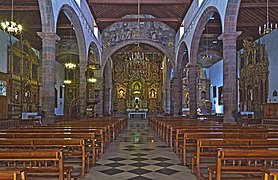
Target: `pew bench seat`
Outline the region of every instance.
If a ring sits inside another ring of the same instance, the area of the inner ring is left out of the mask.
[[[0,180],[25,180],[27,179],[26,172],[27,168],[9,168],[5,167],[3,168],[4,167],[0,168]]]
[[[262,167],[257,167],[251,166],[253,167],[247,166],[225,166],[221,168],[221,173],[224,174],[237,174],[237,176],[235,177],[227,177],[223,176],[222,179],[236,179],[236,178],[244,180],[255,179],[262,179],[261,174],[262,176]],[[208,166],[208,179],[211,180],[215,179],[216,178],[212,178],[216,175],[217,171],[217,166],[215,165],[210,165],[212,166]],[[255,175],[260,175],[256,177]]]
[[[29,167],[27,170],[27,178],[31,176],[33,177],[52,176],[58,176],[59,172],[59,169],[54,167]],[[67,180],[71,180],[72,175],[71,175],[73,168],[72,166],[64,166],[64,178],[66,177]]]

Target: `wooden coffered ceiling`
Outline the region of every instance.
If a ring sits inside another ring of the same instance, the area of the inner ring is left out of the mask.
[[[180,26],[183,18],[187,12],[193,0],[140,0],[140,14],[148,14],[153,16],[153,19],[140,19],[140,21],[148,21],[152,20],[164,22],[177,31]],[[122,21],[136,21],[136,19],[123,19],[124,16],[131,14],[138,14],[138,0],[87,0],[91,11],[95,18],[99,29],[102,31],[115,22]],[[259,38],[258,27],[266,23],[266,0],[241,0],[241,4],[239,12],[237,30],[242,31],[242,35],[238,39],[238,49],[242,47],[242,40],[244,39],[255,40]],[[14,0],[14,20],[23,25],[24,30],[23,33],[23,39],[27,39],[36,49],[41,50],[41,39],[38,37],[37,32],[41,32],[41,21],[39,9],[38,0]],[[11,14],[11,0],[0,0],[0,21],[10,20]],[[216,40],[217,36],[221,34],[221,20],[216,18],[208,23],[209,30],[208,34]],[[270,22],[278,23],[278,0],[269,0],[269,16]],[[62,37],[62,35],[69,35],[69,28],[72,28],[70,24],[65,18],[61,17],[58,23],[58,31]]]
[[[186,13],[190,6],[193,0],[87,0],[93,15],[95,17],[98,28],[102,31],[109,26],[114,23],[120,21],[137,21],[137,19],[122,19],[127,15],[138,15],[138,6],[140,3],[140,14],[145,14],[152,15],[155,19],[145,18],[141,18],[140,21],[160,21],[165,23],[174,29],[178,30]]]
[[[23,26],[22,39],[26,39],[30,42],[32,47],[39,48],[40,50],[41,44],[41,40],[39,36],[38,38],[37,32],[41,32],[41,22],[39,9],[39,5],[37,0],[14,0],[14,8],[13,6],[14,12],[13,10],[14,15],[13,20]],[[11,19],[11,7],[12,1],[10,0],[0,0],[0,22],[8,20],[9,22]]]

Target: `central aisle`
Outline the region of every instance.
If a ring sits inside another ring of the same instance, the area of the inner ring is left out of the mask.
[[[160,141],[156,136],[156,135],[150,127],[129,127],[125,129],[109,147],[104,154],[98,161],[95,167],[94,166],[86,176],[85,180],[90,180],[94,179],[99,180],[155,180],[179,180],[183,179],[190,180],[194,180],[197,178],[192,175],[189,169],[184,166],[180,165],[180,162],[177,156],[165,143]]]

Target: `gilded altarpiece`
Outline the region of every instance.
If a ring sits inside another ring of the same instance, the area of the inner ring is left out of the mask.
[[[161,104],[161,77],[161,61],[155,60],[151,60],[147,58],[139,62],[138,61],[134,62],[129,60],[124,53],[118,53],[113,59],[114,68],[113,73],[113,78],[114,82],[113,87],[113,108],[116,113],[122,114],[126,113],[126,109],[131,108],[137,109],[142,108],[148,109],[149,113],[156,113],[160,112],[162,108]]]
[[[247,111],[254,112],[255,118],[261,118],[263,114],[263,104],[267,104],[268,90],[269,64],[268,57],[265,50],[265,45],[254,42],[244,41],[244,52],[240,56],[240,79],[239,83],[240,89],[240,111]]]
[[[38,112],[40,109],[39,96],[40,98],[41,76],[40,78],[41,70],[41,61],[39,57],[38,51],[32,48],[28,41],[18,41],[10,47],[10,51],[12,55],[9,59],[11,64],[10,73],[11,71],[10,78],[10,87],[11,87],[10,91],[11,95],[9,101],[9,118],[17,118],[21,117],[21,112]]]
[[[208,77],[207,76],[206,72],[202,69],[200,65],[199,65],[197,69],[198,70],[197,87],[197,105],[201,110],[200,114],[210,114],[211,109],[211,105],[209,100],[210,98],[210,81]],[[183,79],[182,77],[183,84],[182,97],[182,107],[186,110],[184,111],[189,111],[190,106],[190,102],[189,83],[189,69],[190,68],[186,67],[184,69]],[[184,112],[187,113],[189,112]]]

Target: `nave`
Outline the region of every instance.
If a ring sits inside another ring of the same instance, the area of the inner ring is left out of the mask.
[[[86,177],[86,180],[96,179],[105,180],[113,179],[114,180],[154,180],[158,179],[163,180],[173,180],[171,179],[179,180],[183,179],[190,180],[194,180],[197,178],[192,175],[189,169],[182,165],[178,157],[167,144],[160,140],[151,128],[141,123],[131,127],[127,127],[110,146],[105,153],[99,160]]]
[[[228,180],[272,180],[278,177],[278,137],[277,128],[270,127],[263,124],[258,124],[243,122],[232,124],[219,122],[214,118],[199,120],[182,117],[152,117],[141,119],[134,118],[142,115],[135,115],[130,118],[124,117],[105,117],[69,120],[65,119],[50,125],[35,124],[19,124],[15,127],[0,130],[0,179],[27,180],[47,180],[51,179],[68,180],[114,179],[118,180],[139,179],[137,180],[160,179],[165,180],[169,179]]]

